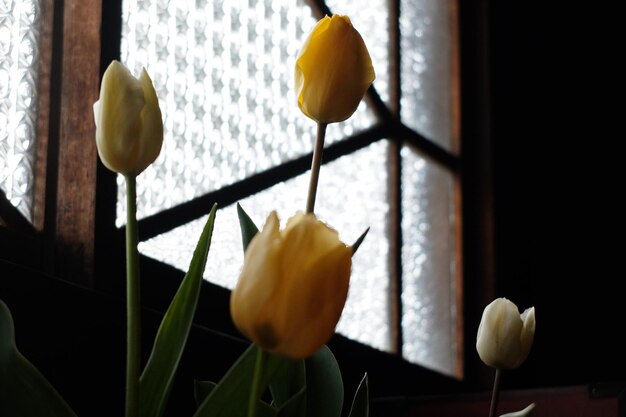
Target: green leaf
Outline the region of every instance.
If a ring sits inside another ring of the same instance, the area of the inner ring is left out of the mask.
[[[200,405],[204,400],[217,385],[216,383],[209,381],[194,381],[194,394],[197,404]],[[264,402],[260,401],[259,406],[258,415],[261,417],[267,417],[280,416],[279,411],[281,410],[277,410],[273,407]]]
[[[288,400],[279,408],[276,417],[282,417],[305,416],[306,408],[306,387],[302,387],[299,391]]]
[[[344,393],[343,381],[339,367],[335,357],[328,347],[325,344],[319,351],[305,361],[306,365],[307,397],[306,402],[307,410],[306,417],[340,417],[343,405]]]
[[[368,233],[370,229],[369,226],[359,237],[352,246],[352,254],[354,255],[365,238]]]
[[[13,319],[9,310],[5,303],[0,299],[0,416],[41,417],[77,417],[74,412],[39,370],[20,353],[15,344]]]
[[[194,383],[194,397],[197,405],[199,406],[215,387],[217,384],[211,381],[199,381],[195,380]]]
[[[527,417],[531,415],[535,407],[535,403],[532,403],[522,410],[515,412],[507,413],[500,416],[501,417]]]
[[[240,205],[241,204],[237,203],[237,211],[239,219],[242,238],[242,241],[244,252],[252,239],[258,232],[258,228],[247,214]]]
[[[367,372],[363,377],[359,385],[355,394],[349,415],[349,417],[368,417],[369,413],[369,404],[368,381]]]
[[[145,417],[161,417],[165,409],[177,368],[185,346],[195,313],[198,300],[215,220],[217,206],[214,205],[200,237],[192,258],[189,268],[162,321],[156,336],[150,357],[140,379],[140,416]]]
[[[279,415],[282,417],[306,417],[306,397],[305,393],[306,383],[305,360],[295,360],[283,359],[284,363],[271,381],[269,386],[272,396],[273,402],[280,410]]]
[[[210,392],[200,405],[194,416],[199,417],[246,417],[253,375],[258,347],[252,344],[231,367],[220,381]],[[260,383],[260,392],[264,392],[270,381],[280,367],[284,365],[285,360],[273,355],[269,355]],[[276,415],[276,410],[265,403],[268,407],[263,406],[259,408],[259,415],[271,417]]]

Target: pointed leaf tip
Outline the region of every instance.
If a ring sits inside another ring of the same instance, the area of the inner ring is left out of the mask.
[[[164,414],[167,403],[177,369],[185,347],[195,314],[212,237],[216,215],[217,205],[214,204],[197,243],[188,271],[182,281],[163,318],[154,341],[151,354],[140,378],[140,417],[158,417]]]
[[[500,417],[527,417],[531,416],[533,411],[535,407],[535,403],[532,403],[525,408],[519,411],[502,414]]]
[[[258,233],[258,229],[252,220],[244,210],[238,202],[237,205],[237,213],[239,218],[242,240],[242,242],[244,253],[248,245],[254,236]]]
[[[352,246],[352,251],[353,255],[355,254],[359,247],[362,243],[368,233],[370,229],[369,226],[356,241]]]
[[[369,417],[369,396],[368,381],[368,377],[367,373],[365,373],[355,393],[352,404],[350,412],[349,417]]]

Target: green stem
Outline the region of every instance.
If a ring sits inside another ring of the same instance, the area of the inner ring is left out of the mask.
[[[501,376],[501,370],[497,368],[496,369],[492,394],[491,403],[489,414],[489,417],[495,417],[498,405],[499,399],[500,384]]]
[[[317,187],[318,184],[325,138],[327,124],[323,123],[317,123],[317,135],[313,153],[310,182],[309,186],[306,209],[306,213],[313,213],[314,209]]]
[[[126,384],[126,417],[137,417],[139,413],[139,383],[140,361],[140,295],[138,243],[136,209],[136,175],[129,174],[125,175],[127,194],[126,254],[127,282],[127,349]]]
[[[268,354],[261,348],[257,346],[257,352],[253,377],[249,400],[248,411],[248,417],[257,417],[258,403],[261,396],[260,387],[261,380],[263,375]]]

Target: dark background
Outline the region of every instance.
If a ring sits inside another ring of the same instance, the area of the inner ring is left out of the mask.
[[[617,63],[618,47],[614,10],[589,5],[583,6],[562,2],[495,2],[491,3],[493,155],[494,167],[496,292],[516,301],[521,309],[534,304],[537,318],[536,340],[528,362],[519,372],[525,383],[547,386],[626,379],[624,330],[625,326],[623,250],[623,153],[620,149],[624,136],[618,123],[623,120],[622,87],[623,72]]]

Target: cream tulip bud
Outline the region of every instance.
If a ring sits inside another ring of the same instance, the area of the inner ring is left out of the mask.
[[[355,112],[366,91],[375,79],[375,73],[368,50],[359,32],[353,27],[349,18],[341,15],[335,15],[331,17],[326,16],[318,22],[305,42],[297,58],[295,73],[295,87],[299,106],[304,114],[319,123],[331,123],[346,120]]]
[[[331,338],[342,312],[348,292],[352,250],[338,239],[338,233],[319,220],[312,214],[297,214],[289,220],[284,230],[279,231],[279,220],[275,211],[268,216],[263,228],[251,241],[245,253],[244,262],[238,282],[231,295],[230,306],[232,319],[241,332],[266,351],[294,359],[301,359],[311,356]]]
[[[479,356],[484,363],[498,369],[511,369],[519,367],[527,357],[533,342],[535,330],[535,307],[528,308],[520,315],[518,308],[514,303],[505,298],[498,298],[489,304],[484,310],[478,331],[476,346]]]
[[[96,129],[96,142],[99,155],[104,165],[112,171],[123,174],[139,175],[156,159],[160,152],[163,140],[163,123],[156,93],[151,80],[144,68],[139,78],[135,78],[125,66],[114,59],[103,75],[99,99],[93,106]]]

